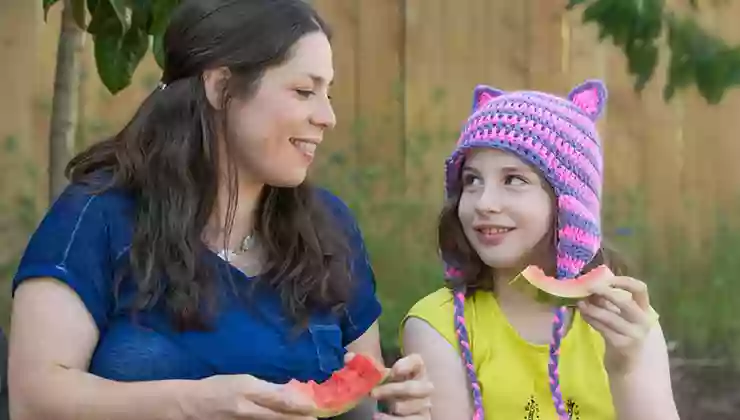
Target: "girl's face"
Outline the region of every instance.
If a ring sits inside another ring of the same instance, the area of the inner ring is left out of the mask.
[[[538,257],[534,255],[533,251],[540,248],[552,227],[553,215],[553,201],[545,180],[528,165],[513,155],[503,151],[488,148],[472,149],[462,169],[462,191],[458,207],[458,215],[464,232],[470,244],[485,264],[495,269],[504,270],[518,270],[529,264],[538,264],[531,259]]]
[[[234,146],[230,158],[235,160],[241,177],[255,183],[283,187],[293,187],[302,183],[323,139],[324,132],[334,127],[336,120],[329,96],[330,85],[334,76],[332,50],[326,35],[321,32],[313,32],[302,37],[293,47],[292,54],[283,64],[265,71],[254,94],[245,100],[235,99],[229,109],[230,140]]]

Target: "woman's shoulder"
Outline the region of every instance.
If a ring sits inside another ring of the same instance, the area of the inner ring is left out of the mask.
[[[334,192],[325,187],[314,186],[313,189],[315,196],[318,200],[331,215],[333,217],[337,218],[341,223],[353,225],[356,223],[355,216],[347,202]]]
[[[54,201],[49,212],[65,210],[70,211],[79,211],[114,214],[124,212],[129,212],[134,208],[135,202],[133,194],[123,188],[112,186],[108,183],[107,178],[101,177],[92,177],[85,180],[81,180],[70,182]]]

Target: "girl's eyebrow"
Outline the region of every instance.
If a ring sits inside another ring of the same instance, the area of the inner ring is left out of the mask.
[[[521,165],[509,165],[511,166],[506,166],[501,168],[501,171],[506,173],[519,172],[519,173],[524,172],[531,172],[531,171],[528,167]]]
[[[500,171],[507,174],[512,173],[525,173],[529,174],[534,172],[530,168],[524,165],[519,165],[514,164],[510,165],[504,166],[500,168]],[[472,172],[476,174],[480,174],[479,170],[471,166],[463,166],[462,172]]]
[[[466,166],[468,165],[464,166],[463,167],[461,172],[471,172],[477,174],[481,173],[475,168],[471,166]]]

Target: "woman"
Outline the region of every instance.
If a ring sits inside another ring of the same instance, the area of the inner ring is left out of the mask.
[[[10,357],[10,402],[13,419],[309,419],[311,404],[279,386],[291,379],[322,381],[341,366],[348,351],[381,358],[377,322],[381,309],[375,295],[375,283],[359,230],[346,205],[327,191],[313,188],[303,181],[324,133],[336,124],[328,93],[334,73],[327,26],[303,0],[196,0],[184,2],[173,15],[164,40],[166,64],[162,81],[120,133],[75,157],[67,167],[71,184],[50,209],[30,241],[15,278]],[[419,357],[407,357],[393,365],[390,383],[376,389],[373,396],[389,403],[391,413],[380,418],[426,419],[430,389]],[[368,418],[368,404],[355,411],[355,418]]]

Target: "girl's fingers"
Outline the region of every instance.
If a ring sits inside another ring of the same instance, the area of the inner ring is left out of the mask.
[[[633,295],[628,291],[621,289],[610,287],[600,287],[594,290],[594,294],[589,301],[593,306],[609,311],[618,315],[631,323],[640,324],[644,323],[646,316],[645,310],[640,306],[638,302],[633,299]]]
[[[583,301],[578,304],[582,316],[598,322],[606,328],[618,334],[631,337],[637,336],[638,332],[638,327],[634,324],[631,323],[622,316],[625,314],[617,314],[609,310],[599,306],[591,304],[586,301]]]
[[[398,360],[391,368],[390,377],[390,381],[402,381],[408,379],[415,379],[424,377],[426,373],[423,359],[417,354],[412,354]]]

